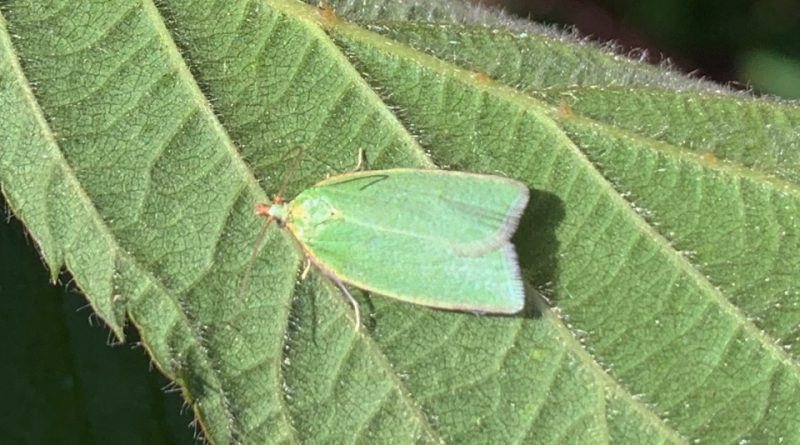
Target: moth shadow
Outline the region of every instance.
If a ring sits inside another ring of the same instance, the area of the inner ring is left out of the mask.
[[[521,218],[518,229],[512,239],[516,249],[523,279],[526,286],[525,306],[522,312],[517,315],[527,318],[540,318],[542,311],[550,304],[546,297],[550,290],[556,288],[558,277],[558,258],[559,242],[556,235],[556,230],[565,218],[565,204],[557,195],[543,191],[531,189],[529,203]]]

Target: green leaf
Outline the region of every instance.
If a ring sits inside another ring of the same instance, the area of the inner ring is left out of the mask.
[[[180,386],[211,442],[380,443],[579,443],[800,442],[800,242],[800,107],[797,103],[758,99],[627,59],[594,45],[457,4],[378,3],[352,10],[354,3],[342,4],[337,18],[331,11],[287,0],[253,2],[110,2],[12,3],[1,8],[0,33],[0,184],[10,207],[35,240],[54,278],[65,267],[97,313],[120,339],[129,319],[157,367]],[[319,272],[301,281],[302,255],[287,234],[271,228],[256,261],[249,261],[262,222],[252,214],[252,206],[277,192],[294,146],[305,151],[285,196],[290,197],[328,175],[351,170],[362,148],[372,168],[426,166],[505,175],[529,184],[532,198],[515,240],[529,293],[525,312],[515,317],[482,316],[417,307],[379,296],[359,295],[366,327],[354,333],[350,306]]]

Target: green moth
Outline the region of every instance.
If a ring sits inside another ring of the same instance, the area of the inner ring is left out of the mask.
[[[289,230],[302,249],[309,263],[317,267],[338,286],[354,306],[357,329],[360,322],[358,306],[343,284],[349,284],[370,292],[421,305],[445,309],[487,313],[516,313],[524,306],[524,289],[514,248],[510,241],[528,200],[528,189],[517,181],[497,176],[438,170],[390,169],[348,173],[328,178],[301,193],[291,202],[284,202],[278,197],[272,205],[258,204],[255,212]]]

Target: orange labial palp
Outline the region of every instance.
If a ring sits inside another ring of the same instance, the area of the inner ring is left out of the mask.
[[[271,205],[260,203],[255,205],[254,210],[254,214],[258,216],[268,216]]]

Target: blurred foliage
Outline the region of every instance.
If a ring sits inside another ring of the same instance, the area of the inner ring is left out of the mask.
[[[500,0],[493,3],[512,13],[541,22],[556,23],[576,27],[582,35],[590,36],[600,41],[615,41],[627,50],[639,48],[647,49],[655,62],[666,56],[682,69],[724,83],[733,82],[751,88],[760,93],[773,94],[788,98],[800,98],[800,2],[792,0],[735,0],[727,2],[700,2],[688,0],[574,0],[561,1],[527,0]]]
[[[766,92],[789,98],[800,98],[800,58],[792,59],[774,51],[766,50],[759,50],[743,54],[741,60],[740,75],[749,81],[753,86]]]

